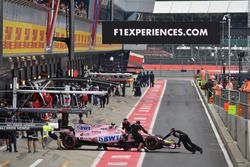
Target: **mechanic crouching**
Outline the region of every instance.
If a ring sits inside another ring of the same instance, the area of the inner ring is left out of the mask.
[[[124,132],[130,133],[131,131],[131,125],[127,118],[124,118],[122,124],[122,129],[126,131]]]
[[[201,148],[197,145],[192,142],[187,134],[179,130],[174,129],[176,128],[171,128],[171,129],[170,133],[166,135],[166,136],[162,138],[164,140],[172,135],[180,140],[177,142],[177,146],[178,144],[179,146],[181,141],[186,149],[194,154],[195,154],[196,151],[199,151],[202,155],[203,151],[202,148]]]
[[[137,119],[136,123],[132,124],[131,127],[131,133],[136,142],[140,144],[139,145],[137,149],[137,151],[141,151],[141,150],[143,147],[146,152],[149,151],[145,148],[144,147],[144,141],[142,136],[139,132],[141,129],[144,133],[148,134],[148,132],[140,125],[140,121],[138,120]]]

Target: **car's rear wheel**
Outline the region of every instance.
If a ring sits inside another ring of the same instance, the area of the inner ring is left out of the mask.
[[[157,137],[152,136],[148,136],[145,140],[145,146],[150,150],[154,150],[158,148],[159,148],[159,139],[158,141]]]
[[[67,149],[75,149],[73,148],[77,147],[77,139],[73,136],[65,136],[62,140],[62,142],[63,146]]]

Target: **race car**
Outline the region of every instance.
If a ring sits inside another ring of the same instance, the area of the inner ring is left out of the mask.
[[[65,149],[75,149],[80,147],[83,145],[87,145],[103,147],[105,149],[109,148],[107,147],[112,147],[121,148],[125,150],[128,150],[132,148],[136,148],[138,147],[138,143],[136,143],[132,135],[127,133],[120,127],[108,125],[83,124],[75,124],[73,125],[75,126],[60,130],[60,134],[62,139],[62,143]],[[143,138],[145,142],[145,146],[150,150],[165,148],[173,149],[177,148],[175,141],[166,141],[162,140],[160,136],[154,135],[142,134]]]

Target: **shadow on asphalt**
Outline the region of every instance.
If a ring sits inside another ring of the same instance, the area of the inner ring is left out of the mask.
[[[102,151],[106,151],[119,152],[137,152],[136,150],[132,150],[128,151],[122,150],[111,149],[105,150],[101,149],[103,150],[99,150],[94,148],[93,149],[89,148],[77,148],[79,149],[74,149],[72,150],[79,151],[98,151],[98,152]],[[160,151],[156,150],[150,150],[147,152],[144,153],[148,153],[146,154],[151,153],[160,153],[164,154],[162,153],[167,154],[193,154],[188,152],[172,151],[168,151],[158,150]],[[145,151],[141,151],[143,152]]]

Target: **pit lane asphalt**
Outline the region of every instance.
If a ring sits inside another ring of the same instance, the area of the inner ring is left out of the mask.
[[[169,132],[170,128],[175,128],[183,131],[188,134],[192,141],[203,148],[203,154],[198,153],[193,154],[186,150],[183,146],[179,149],[174,150],[164,149],[153,151],[146,153],[144,160],[142,164],[143,167],[183,167],[224,167],[228,166],[216,138],[197,93],[194,86],[193,87],[190,81],[168,80],[165,92],[159,110],[155,125],[154,124],[153,134],[159,134],[163,136]]]

